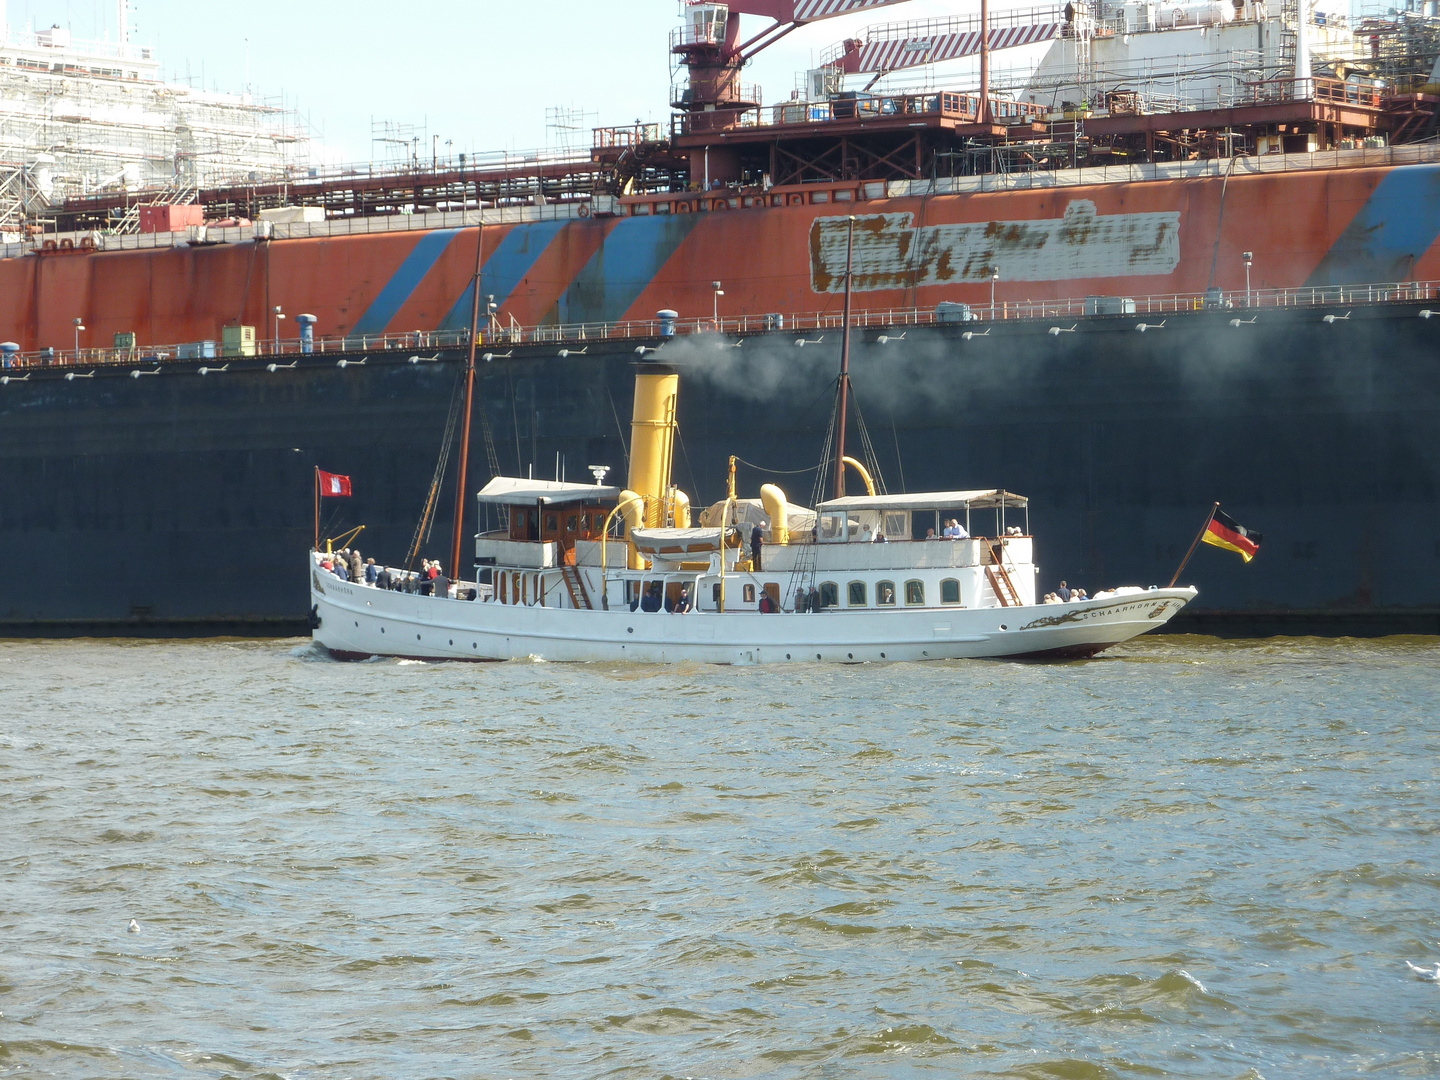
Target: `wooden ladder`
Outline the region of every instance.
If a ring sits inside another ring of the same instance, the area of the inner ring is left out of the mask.
[[[984,542],[990,554],[992,562],[985,566],[986,575],[1002,607],[1021,606],[1021,602],[1013,582],[1002,562],[1003,554],[1003,546],[988,540]]]
[[[589,610],[593,609],[581,575],[576,567],[568,564],[562,564],[561,570],[573,608]]]

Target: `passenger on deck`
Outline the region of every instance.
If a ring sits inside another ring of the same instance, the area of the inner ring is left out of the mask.
[[[351,551],[349,568],[352,580],[359,583],[365,580],[364,573],[364,566],[361,555],[357,548]]]
[[[760,613],[775,613],[776,610],[774,602],[769,593],[762,591],[758,603],[758,609]]]
[[[678,600],[674,606],[674,613],[688,613],[693,609],[688,587],[683,587]]]
[[[661,586],[659,582],[652,582],[640,603],[640,610],[651,613],[660,611],[663,605],[663,595]]]
[[[925,539],[928,540],[932,540],[936,538],[935,530],[932,528],[928,528]]]
[[[762,569],[762,559],[761,555],[763,543],[763,530],[762,526],[767,523],[762,522],[754,526],[751,533],[750,542],[753,572],[759,573]]]
[[[380,571],[376,564],[374,558],[366,559],[364,574],[364,579],[367,584],[372,586],[376,585]]]
[[[343,560],[336,560],[334,565],[333,572],[341,581],[349,581],[350,579],[348,571]]]
[[[877,531],[872,542],[877,543],[887,543],[889,542],[883,531]]]
[[[1057,596],[1061,602],[1069,602],[1072,597],[1072,593],[1068,586],[1066,581],[1062,580],[1056,592]]]
[[[375,579],[375,584],[378,589],[385,590],[390,590],[392,587],[392,577],[388,568],[378,568]]]
[[[1074,591],[1073,598],[1077,601],[1084,601],[1090,599],[1086,592],[1083,588],[1078,588]]]

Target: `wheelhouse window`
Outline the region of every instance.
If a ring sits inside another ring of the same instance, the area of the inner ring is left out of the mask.
[[[925,590],[924,583],[919,580],[910,580],[905,583],[905,603],[909,606],[923,606],[925,602]],[[958,590],[957,592],[957,603],[958,601]]]
[[[894,606],[896,602],[896,593],[894,583],[890,581],[879,581],[876,586],[876,605],[881,606]]]
[[[839,603],[838,583],[834,582],[822,582],[819,587],[819,601],[822,608],[836,607]]]
[[[951,578],[942,580],[941,585],[941,604],[960,604],[960,584],[958,579]]]
[[[860,581],[853,581],[848,584],[848,607],[863,607],[868,606],[867,591],[867,583]]]

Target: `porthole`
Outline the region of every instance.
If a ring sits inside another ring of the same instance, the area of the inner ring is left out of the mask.
[[[855,659],[854,658],[853,653],[847,653],[847,658],[851,660]]]
[[[886,653],[882,652],[881,651],[880,656],[881,660],[886,658]]]
[[[478,642],[476,643],[472,643],[472,649],[478,649]]]
[[[355,621],[354,625],[358,628],[358,621]]]
[[[821,660],[822,658],[821,654],[818,654],[817,652],[817,660]]]
[[[786,653],[786,659],[789,660],[791,659],[791,654]]]
[[[380,633],[383,634],[386,632],[384,628],[382,626],[380,629]]]
[[[421,641],[421,635],[417,633],[416,637],[417,641]]]
[[[454,642],[452,638],[449,642],[449,645],[452,646],[454,645]]]
[[[627,627],[627,633],[633,634],[633,627]]]
[[[1005,624],[1000,624],[999,629],[1002,631],[1007,631],[1009,627]]]

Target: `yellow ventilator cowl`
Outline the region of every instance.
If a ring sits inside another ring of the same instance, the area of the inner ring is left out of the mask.
[[[771,524],[770,533],[770,543],[782,545],[789,543],[788,522],[788,499],[781,488],[773,484],[764,484],[760,490],[761,500]]]

